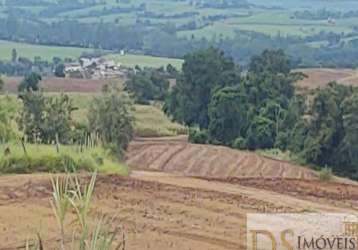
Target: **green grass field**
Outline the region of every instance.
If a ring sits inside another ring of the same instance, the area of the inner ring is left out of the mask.
[[[52,61],[53,57],[66,58],[71,58],[75,59],[81,56],[82,52],[93,52],[92,49],[69,47],[48,46],[36,45],[21,43],[0,40],[0,60],[4,60],[7,61],[11,60],[12,49],[16,49],[19,56],[28,58],[33,60],[35,56],[39,56],[43,59],[48,61]],[[121,63],[123,66],[130,67],[134,67],[137,65],[141,67],[157,67],[166,66],[169,64],[171,64],[178,69],[181,69],[182,64],[184,60],[170,58],[160,57],[147,56],[143,55],[135,55],[129,54],[122,56],[118,54],[110,54],[105,57],[114,60]]]
[[[52,17],[40,17],[41,21],[51,22],[66,19],[66,18],[88,23],[109,22],[119,21],[120,25],[133,25],[139,20],[144,22],[150,20],[149,26],[166,23],[178,25],[195,21],[200,26],[203,21],[203,17],[219,15],[225,17],[218,20],[213,21],[208,25],[203,28],[192,30],[184,30],[180,32],[180,36],[188,36],[194,34],[197,38],[204,37],[210,38],[221,34],[224,36],[231,36],[237,30],[246,30],[259,32],[271,35],[275,35],[280,32],[283,35],[296,35],[305,36],[318,33],[322,31],[331,31],[337,33],[344,32],[348,34],[357,23],[357,18],[346,18],[338,20],[336,26],[327,26],[324,19],[320,21],[304,20],[299,20],[291,18],[294,12],[298,10],[304,10],[315,11],[323,9],[346,12],[358,7],[357,1],[347,0],[344,1],[334,0],[329,1],[325,0],[294,0],[286,1],[248,0],[249,4],[254,4],[248,8],[228,8],[198,7],[189,1],[153,0],[130,0],[129,2],[112,0],[104,0],[98,5],[65,10]],[[92,11],[97,11],[101,12],[104,8],[108,9],[115,8],[128,8],[137,7],[145,3],[146,11],[152,13],[161,15],[158,17],[142,17],[136,9],[115,13],[108,12],[103,14],[94,15]],[[41,11],[49,6],[24,6],[19,5],[14,7],[31,12],[35,17]],[[3,4],[0,8],[0,16],[7,16],[7,10]],[[194,13],[196,14],[178,18],[172,15],[187,13]],[[63,55],[71,55],[77,52],[70,49],[67,54],[65,51]],[[131,58],[127,58],[128,64],[132,65],[136,63]],[[5,57],[3,51],[0,50],[1,56]],[[8,51],[5,56],[9,58]],[[46,58],[46,54],[42,57]]]
[[[187,134],[187,130],[185,126],[176,123],[171,121],[164,113],[161,109],[160,105],[135,105],[133,115],[135,119],[134,127],[134,131],[136,136],[142,136],[146,137],[151,136],[155,137],[160,136],[174,136],[178,135]],[[87,115],[89,106],[95,94],[83,93],[66,93],[73,101],[74,106],[79,109],[73,112],[73,117],[76,121],[86,123],[87,121]],[[59,95],[59,93],[45,93],[48,95]],[[12,94],[11,97],[16,101],[16,96]],[[5,97],[0,95],[0,99],[1,98]],[[16,104],[19,102],[15,102]]]
[[[34,57],[39,56],[43,59],[51,61],[53,57],[66,58],[76,58],[80,56],[84,52],[92,52],[92,49],[79,48],[69,47],[64,47],[48,46],[36,45],[21,43],[12,42],[0,40],[0,60],[11,60],[12,49],[16,49],[19,56],[28,58],[33,60]]]
[[[164,67],[170,64],[180,70],[183,63],[183,60],[170,58],[161,57],[157,57],[141,55],[136,55],[128,54],[123,56],[118,54],[112,54],[107,56],[106,57],[106,58],[115,60],[115,61],[120,63],[125,66],[130,67],[134,67],[137,65],[141,67],[154,67],[158,68],[164,66]]]
[[[55,173],[76,170],[78,171],[83,170],[92,172],[96,170],[102,173],[114,173],[122,175],[129,175],[129,168],[124,164],[113,157],[107,151],[100,147],[92,148],[81,148],[78,146],[68,146],[60,145],[58,153],[55,145],[31,144],[25,144],[25,151],[20,143],[21,142],[10,142],[12,143],[0,144],[0,174],[43,172],[51,172]],[[10,152],[6,155],[4,155],[5,149],[9,149]]]

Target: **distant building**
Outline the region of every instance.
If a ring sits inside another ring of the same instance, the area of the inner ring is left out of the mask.
[[[327,22],[330,26],[331,25],[335,26],[336,24],[336,20],[332,18],[328,18]]]
[[[64,69],[65,73],[67,73],[79,71],[83,70],[82,69],[82,67],[80,63],[76,62],[71,62],[73,63],[65,63],[65,71]]]
[[[65,73],[67,77],[80,78],[93,78],[97,79],[110,78],[120,78],[125,77],[126,73],[125,73],[124,69],[122,69],[120,64],[115,62],[114,60],[108,60],[104,58],[79,58],[79,62],[71,63],[65,63]]]

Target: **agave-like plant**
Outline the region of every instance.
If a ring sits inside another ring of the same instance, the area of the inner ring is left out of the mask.
[[[97,173],[96,172],[92,175],[90,183],[82,188],[76,175],[73,179],[74,185],[74,189],[69,192],[71,195],[69,198],[69,200],[72,205],[72,206],[76,212],[78,220],[82,229],[83,230],[87,229],[88,225],[87,224],[87,220],[91,201],[95,185]]]
[[[60,231],[61,236],[60,239],[60,246],[62,250],[66,249],[65,248],[65,231],[64,224],[66,216],[67,213],[70,205],[69,189],[70,179],[69,175],[65,175],[67,176],[63,179],[58,178],[60,177],[53,178],[51,179],[53,192],[52,191],[52,196],[51,203]]]
[[[77,176],[68,174],[63,178],[58,177],[54,178],[51,178],[52,188],[53,189],[51,203],[60,231],[60,250],[113,250],[125,250],[125,237],[123,233],[119,244],[116,244],[117,238],[122,230],[117,226],[113,231],[109,230],[109,225],[113,224],[114,220],[110,220],[103,216],[96,219],[93,226],[90,226],[89,219],[90,206],[95,185],[97,173],[94,172],[88,185],[82,186]],[[72,232],[72,241],[67,244],[71,246],[67,248],[66,243],[66,228],[65,221],[67,213],[71,210],[75,212],[77,221],[79,225],[78,230]],[[42,250],[44,249],[41,237],[38,234],[38,241],[34,244],[30,244],[30,240],[26,242],[26,250]]]

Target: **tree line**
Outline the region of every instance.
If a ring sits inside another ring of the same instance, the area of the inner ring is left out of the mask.
[[[131,140],[133,133],[133,128],[132,103],[129,97],[114,86],[107,86],[99,96],[94,98],[90,106],[87,116],[87,122],[78,122],[73,118],[73,114],[78,108],[73,104],[73,100],[67,94],[61,94],[56,96],[50,95],[45,95],[39,86],[41,80],[41,76],[35,73],[31,73],[24,78],[19,87],[18,102],[13,98],[6,96],[1,96],[1,87],[0,90],[0,142],[5,142],[15,140],[25,141],[30,143],[53,144],[78,145],[85,145],[90,138],[111,151],[116,157],[120,157]],[[3,81],[0,81],[0,87],[2,86]]]
[[[327,88],[319,89],[310,97],[296,93],[294,83],[306,76],[301,73],[292,71],[289,59],[282,50],[265,50],[261,55],[252,57],[247,71],[243,72],[239,65],[235,64],[232,58],[228,57],[222,52],[214,48],[210,48],[186,55],[182,71],[175,86],[170,91],[165,101],[164,111],[176,121],[187,125],[192,128],[189,136],[191,141],[201,143],[209,143],[229,146],[234,148],[251,150],[277,148],[295,153],[302,163],[312,164],[320,168],[328,166],[334,169],[335,173],[357,179],[358,167],[358,126],[358,92],[351,87],[330,83]]]
[[[35,56],[32,60],[23,56],[19,55],[16,49],[12,49],[11,54],[11,60],[5,61],[0,60],[0,74],[11,76],[25,76],[35,72],[44,76],[50,76],[54,75],[58,77],[65,77],[64,68],[64,63],[73,62],[73,59],[69,58],[62,59],[58,57],[53,57],[52,61],[48,61],[43,59],[39,56]]]
[[[354,56],[358,50],[357,39],[353,39],[357,34],[357,30],[348,34],[338,34],[330,32],[322,32],[304,37],[298,36],[265,35],[260,33],[247,31],[236,31],[233,37],[215,36],[210,39],[193,35],[186,37],[179,36],[177,32],[187,28],[195,30],[198,26],[192,23],[185,24],[193,27],[183,27],[170,23],[158,23],[152,24],[139,19],[132,26],[124,25],[119,21],[112,23],[99,22],[95,23],[82,23],[76,20],[68,19],[47,23],[35,18],[18,18],[16,14],[0,19],[0,38],[6,40],[21,41],[36,44],[43,44],[57,46],[73,46],[111,50],[116,51],[124,49],[130,52],[159,56],[182,58],[186,54],[199,49],[204,49],[211,46],[219,48],[232,56],[236,62],[240,62],[242,66],[247,66],[252,56],[268,48],[273,49],[283,48],[291,58],[291,62],[297,67],[345,67],[354,68],[358,66],[358,59]],[[310,47],[309,43],[317,41],[328,41],[327,45],[323,43],[319,48]],[[347,40],[343,38],[353,38]]]

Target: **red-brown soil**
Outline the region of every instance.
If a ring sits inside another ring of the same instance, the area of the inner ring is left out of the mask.
[[[158,250],[177,249],[197,249],[202,250],[213,249],[244,249],[245,217],[247,213],[258,212],[274,213],[289,212],[353,212],[357,206],[358,186],[338,183],[325,183],[302,180],[293,181],[295,192],[286,191],[286,183],[281,180],[274,182],[262,179],[249,179],[243,182],[233,184],[172,175],[168,174],[148,172],[134,172],[131,177],[122,177],[114,175],[104,176],[98,176],[91,214],[104,214],[116,217],[115,224],[122,226],[126,236],[127,249],[154,249]],[[17,176],[4,176],[0,178],[0,249],[16,249],[24,245],[27,238],[38,232],[42,235],[45,246],[50,248],[56,245],[58,237],[58,231],[50,204],[51,192],[51,187],[48,175],[21,175]],[[325,190],[326,194],[316,193],[317,189]],[[350,190],[345,195],[340,196],[342,190]],[[71,225],[72,221],[71,217],[67,219],[67,225]]]
[[[234,150],[223,146],[203,145],[187,143],[183,136],[181,141],[179,136],[176,140],[164,138],[160,138],[136,139],[130,144],[126,159],[127,164],[137,169],[166,172],[195,177],[214,178],[218,179],[247,178],[259,177],[264,178],[284,178],[307,179],[318,179],[317,174],[309,168],[299,166],[285,161],[281,161],[262,156],[252,152]]]
[[[199,250],[245,249],[245,226],[247,213],[319,212],[356,212],[358,207],[358,185],[352,182],[337,178],[330,182],[320,182],[312,170],[292,164],[262,157],[253,153],[236,151],[222,147],[188,144],[183,136],[175,138],[154,138],[136,140],[130,146],[127,155],[128,161],[146,171],[134,170],[129,178],[115,175],[100,175],[97,179],[91,215],[104,214],[116,218],[113,223],[122,226],[126,237],[126,249],[143,250],[143,249],[168,250],[172,249]],[[36,175],[17,175],[0,177],[0,249],[17,249],[24,246],[27,238],[36,236],[36,232],[41,233],[46,249],[52,249],[57,243],[59,232],[50,204],[51,194],[50,176],[45,174]],[[65,222],[71,228],[74,216],[69,216]],[[82,181],[88,181],[88,177],[83,176]]]
[[[66,78],[46,77],[40,82],[40,87],[44,89],[44,91],[49,92],[78,92],[87,93],[100,92],[104,85],[117,82],[121,83],[124,81],[120,79],[105,79],[101,80],[93,79],[84,79]],[[10,77],[10,78],[4,78],[5,84],[4,90],[13,93],[17,92],[17,88],[20,83],[22,79],[21,77]]]
[[[329,82],[333,81],[337,81],[339,83],[346,85],[358,86],[358,71],[349,69],[327,69],[321,68],[323,69],[304,69],[296,70],[304,73],[304,74],[309,76],[296,84],[301,89],[313,89],[326,86]]]

